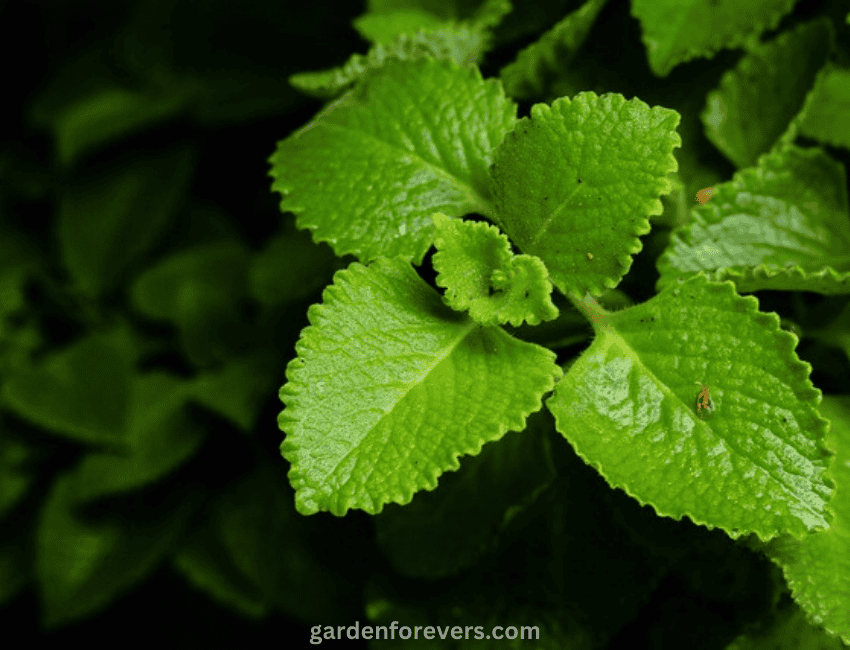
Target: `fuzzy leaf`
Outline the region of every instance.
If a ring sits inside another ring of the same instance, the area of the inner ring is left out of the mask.
[[[781,18],[792,9],[796,0],[749,0],[745,3],[739,2],[718,2],[714,0],[632,0],[632,15],[641,22],[642,38],[647,50],[650,68],[658,76],[665,77],[678,64],[699,57],[711,57],[722,48],[733,48],[741,46],[754,37],[777,26]]]
[[[505,98],[497,80],[484,81],[477,69],[467,70],[450,63],[431,60],[393,62],[367,76],[362,83],[324,111],[309,126],[281,142],[272,158],[273,189],[282,194],[281,211],[295,211],[299,229],[310,229],[316,242],[327,241],[339,256],[353,252],[362,262],[381,256],[403,256],[419,265],[433,238],[433,226],[429,216],[436,210],[455,217],[471,212],[493,214],[488,169],[495,148],[515,121],[516,105]]]
[[[311,307],[307,314],[312,325],[304,329],[296,348],[299,356],[287,366],[287,382],[279,393],[285,407],[279,418],[279,427],[287,434],[280,450],[291,463],[290,480],[296,491],[296,506],[303,515],[325,510],[341,516],[354,507],[375,514],[388,502],[407,504],[419,489],[433,490],[441,473],[458,469],[460,455],[479,453],[483,444],[500,438],[509,430],[523,430],[527,416],[540,408],[542,394],[550,390],[561,373],[550,350],[512,338],[499,328],[480,326],[472,320],[447,308],[405,260],[380,258],[367,268],[357,263],[335,275],[334,283],[325,291],[323,304]]]
[[[736,296],[731,283],[711,283],[699,276],[666,290],[647,302],[619,312],[594,314],[593,321],[597,336],[590,348],[578,359],[547,402],[561,432],[586,462],[597,468],[611,485],[621,488],[643,504],[651,504],[660,515],[680,519],[685,514],[698,524],[722,528],[733,538],[752,531],[765,540],[786,532],[798,538],[829,525],[826,507],[833,486],[825,474],[829,455],[822,442],[828,425],[816,410],[821,394],[809,381],[810,366],[799,360],[794,351],[797,337],[780,329],[777,315],[758,312],[756,298]]]
[[[661,276],[658,282],[659,289],[675,285],[677,277],[689,277],[702,271],[717,280],[732,279],[740,293],[766,289],[811,291],[827,294],[850,293],[850,213],[844,167],[819,149],[802,149],[794,147],[761,157],[758,168],[746,169],[736,174],[732,181],[715,186],[711,200],[693,210],[693,220],[672,234],[669,247],[657,262]]]
[[[554,320],[559,312],[551,300],[552,286],[548,279],[546,267],[539,258],[528,255],[512,255],[507,237],[499,232],[497,228],[484,223],[454,220],[436,212],[432,217],[436,227],[435,244],[438,250],[431,260],[438,275],[434,283],[447,289],[443,301],[457,311],[468,311],[472,318],[483,325],[494,325],[509,322],[516,328],[525,321],[535,326],[544,320]]]
[[[769,151],[803,107],[807,94],[814,84],[817,73],[825,63],[830,50],[833,34],[830,23],[823,19],[802,24],[793,30],[783,33],[771,42],[758,46],[739,61],[737,67],[723,76],[719,89],[709,93],[705,110],[701,116],[707,137],[730,160],[740,168],[754,165],[760,155]]]
[[[608,0],[588,0],[582,7],[568,15],[528,47],[520,51],[516,59],[500,71],[500,77],[508,95],[517,99],[531,99],[541,97],[545,91],[548,79],[569,69],[573,59],[583,44],[599,13]]]
[[[548,269],[551,281],[563,292],[582,296],[587,292],[597,295],[616,286],[631,266],[632,256],[642,248],[638,237],[650,231],[647,215],[662,214],[661,196],[673,188],[668,174],[678,168],[672,150],[682,143],[675,130],[680,116],[674,111],[659,107],[651,108],[637,99],[627,101],[619,94],[598,95],[586,91],[571,99],[565,97],[557,100],[550,107],[540,103],[531,108],[531,118],[522,118],[497,149],[492,169],[497,195],[499,225],[521,251],[541,258]]]

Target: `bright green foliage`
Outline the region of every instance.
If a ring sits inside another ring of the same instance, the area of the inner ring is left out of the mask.
[[[693,210],[693,220],[673,233],[668,249],[659,259],[659,288],[674,286],[678,277],[688,277],[702,271],[710,273],[715,279],[733,279],[740,293],[766,289],[815,291],[826,294],[850,292],[850,213],[844,167],[819,149],[792,148],[761,157],[758,167],[746,169],[736,174],[732,181],[715,186],[711,200]]]
[[[540,408],[542,395],[551,389],[561,373],[550,350],[512,338],[499,328],[483,326],[450,310],[403,259],[380,258],[367,268],[357,263],[335,275],[334,284],[325,291],[323,304],[308,311],[311,326],[305,329],[296,347],[299,356],[287,366],[287,380],[280,394],[285,406],[278,423],[287,434],[280,450],[291,463],[290,480],[296,491],[296,506],[303,515],[325,509],[339,516],[356,507],[377,514],[387,502],[408,503],[416,491],[435,488],[440,474],[458,468],[461,454],[477,454],[484,443],[499,439],[509,430],[523,430],[527,416]]]
[[[713,0],[632,0],[632,15],[640,21],[642,30],[642,39],[646,47],[649,64],[653,72],[659,76],[667,76],[676,65],[700,57],[710,57],[723,48],[734,48],[742,45],[750,38],[776,27],[782,17],[793,7],[795,0],[749,0],[745,2],[717,2]]]
[[[403,4],[397,8],[379,3],[372,5],[371,11],[354,20],[354,25],[364,38],[373,42],[373,46],[366,55],[353,54],[344,65],[330,70],[294,74],[289,79],[291,85],[303,92],[321,98],[332,98],[352,85],[370,69],[380,68],[391,59],[412,60],[423,58],[454,61],[459,64],[480,64],[482,55],[491,48],[491,31],[511,9],[509,0],[488,0],[480,5],[472,15],[459,20],[458,9],[447,3],[411,7]]]
[[[438,251],[433,257],[433,264],[438,273],[436,284],[447,289],[443,301],[456,311],[467,311],[475,321],[484,325],[494,325],[509,322],[517,328],[524,320],[535,326],[544,320],[552,320],[558,316],[558,311],[550,299],[552,285],[548,280],[546,267],[539,259],[529,255],[512,255],[508,240],[496,227],[481,223],[453,220],[436,212],[432,217],[436,226],[435,245]]]
[[[586,38],[600,11],[608,0],[589,0],[582,7],[564,18],[536,41],[520,52],[514,62],[501,69],[500,76],[508,95],[517,99],[531,99],[541,96],[547,83],[547,79],[562,70],[567,69]]]
[[[582,296],[588,292],[597,295],[616,286],[631,264],[631,257],[641,249],[638,237],[650,231],[647,215],[661,214],[660,194],[668,193],[672,187],[668,174],[678,168],[672,150],[682,142],[675,130],[680,117],[673,111],[659,107],[651,108],[637,99],[626,101],[622,95],[612,94],[599,97],[592,93],[581,93],[573,99],[561,98],[551,105],[537,104],[532,108],[531,117],[520,120],[496,151],[492,171],[497,199],[499,225],[521,251],[543,259],[553,283],[565,294]]]
[[[679,519],[685,514],[697,523],[722,528],[733,538],[750,531],[765,540],[786,532],[796,538],[829,525],[826,509],[832,486],[824,475],[829,454],[822,445],[827,423],[816,411],[821,395],[808,379],[810,367],[795,356],[796,337],[780,329],[777,316],[758,312],[756,299],[737,297],[731,283],[715,284],[697,276],[640,305],[615,313],[594,313],[595,340],[557,386],[547,405],[556,418],[556,425],[584,460],[598,469],[612,486],[619,487],[643,503],[650,503],[659,514]],[[694,383],[705,385],[714,412],[700,411],[701,391]]]
[[[789,123],[800,111],[818,72],[826,62],[831,46],[833,32],[830,23],[822,19],[804,24],[789,32],[785,32],[769,43],[758,46],[741,59],[736,68],[724,75],[719,89],[708,94],[707,106],[702,116],[707,136],[738,168],[755,164],[759,155],[768,152],[786,129]]]
[[[367,76],[363,83],[323,111],[312,123],[280,143],[272,159],[273,189],[282,193],[281,210],[296,212],[298,228],[312,230],[314,242],[327,241],[338,255],[352,253],[365,263],[380,255],[401,256],[418,264],[433,240],[433,225],[429,216],[437,210],[455,218],[471,211],[492,216],[493,210],[489,172],[493,151],[516,119],[516,106],[505,98],[498,81],[483,81],[479,72],[436,60],[394,61]]]
[[[850,69],[836,67],[832,65],[827,65],[817,82],[805,110],[800,128],[802,134],[837,147],[850,148]]]
[[[428,31],[433,31],[446,25],[446,21],[429,12],[416,9],[403,9],[386,13],[367,13],[355,19],[352,23],[355,28],[364,38],[376,44],[389,46],[394,40],[399,34],[415,34],[421,30]]]
[[[836,486],[831,506],[834,512],[834,519],[829,529],[799,540],[786,536],[772,541],[764,547],[765,552],[781,566],[795,599],[807,614],[810,621],[831,633],[840,635],[844,642],[850,644],[850,609],[846,606],[850,581],[850,483],[850,401],[844,396],[824,398],[824,411],[834,424],[826,443],[837,451],[832,470]]]
[[[83,291],[92,295],[102,294],[117,286],[126,270],[147,252],[178,207],[178,201],[188,184],[193,163],[191,151],[183,148],[136,160],[124,164],[118,163],[107,169],[103,164],[96,166],[88,184],[72,187],[60,198],[58,230],[63,260]]]

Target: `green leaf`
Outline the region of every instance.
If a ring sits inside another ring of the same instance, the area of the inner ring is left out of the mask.
[[[314,622],[359,611],[359,594],[351,588],[345,577],[329,566],[325,557],[327,546],[318,554],[307,533],[318,522],[299,517],[292,505],[292,494],[279,467],[263,454],[255,469],[230,485],[216,502],[215,512],[218,536],[241,572],[259,588],[264,597],[286,613],[305,621]]]
[[[737,48],[764,31],[774,29],[779,23],[780,19],[792,9],[796,0],[749,0],[745,3],[739,2],[718,2],[714,0],[632,0],[632,15],[640,21],[642,29],[642,39],[647,49],[650,68],[658,76],[665,77],[678,64],[699,57],[711,57],[722,48]]]
[[[9,425],[0,418],[0,521],[18,504],[31,488],[35,482],[36,474],[29,469],[27,465],[33,455],[33,448],[10,436],[5,430]]]
[[[63,261],[83,290],[92,295],[105,293],[118,285],[129,267],[143,258],[176,211],[187,187],[194,164],[194,156],[190,150],[181,148],[150,156],[138,156],[129,162],[108,161],[108,170],[103,162],[85,182],[71,184],[60,200],[58,229]]]
[[[260,590],[236,565],[229,549],[224,545],[218,530],[218,514],[214,511],[202,519],[200,523],[195,525],[172,558],[172,564],[191,583],[198,589],[203,591],[216,601],[239,612],[245,616],[258,619],[266,615],[269,608],[269,603]]]
[[[42,625],[48,630],[88,616],[107,606],[116,596],[142,581],[166,555],[179,537],[198,501],[199,493],[183,490],[170,494],[163,503],[145,507],[142,503],[128,504],[126,509],[132,513],[132,518],[126,513],[96,521],[82,518],[73,510],[72,477],[64,474],[55,481],[45,503],[37,531],[37,573],[42,605]]]
[[[733,538],[752,531],[765,540],[787,532],[796,538],[829,525],[826,507],[833,486],[825,473],[829,454],[822,444],[828,423],[816,411],[821,394],[809,381],[810,367],[794,354],[795,336],[780,329],[777,315],[758,312],[756,298],[736,296],[731,283],[710,283],[699,275],[661,293],[646,303],[615,313],[591,312],[597,338],[561,381],[547,404],[556,419],[557,427],[586,462],[597,468],[611,485],[621,488],[644,504],[651,504],[660,515],[680,519],[685,514],[698,524],[722,528]]]
[[[274,388],[274,382],[279,374],[277,366],[279,359],[267,349],[260,348],[254,352],[235,358],[227,360],[222,368],[215,371],[202,373],[194,380],[190,392],[192,398],[209,409],[227,418],[244,432],[252,432],[257,422],[263,404]]]
[[[253,256],[249,273],[249,286],[251,297],[266,306],[285,304],[305,299],[317,292],[329,282],[333,272],[342,268],[342,263],[334,254],[331,248],[325,244],[314,245],[308,232],[293,230],[292,232],[284,232],[270,239],[262,250]]]
[[[657,262],[661,276],[658,282],[659,289],[675,285],[677,278],[691,276],[703,271],[716,280],[732,279],[740,293],[762,290],[798,290],[833,294],[850,292],[850,231],[848,199],[844,167],[821,150],[792,147],[762,157],[757,168],[746,169],[736,174],[732,181],[715,186],[711,200],[694,209],[692,221],[672,234],[669,247]]]
[[[527,416],[539,408],[542,395],[551,389],[561,373],[550,350],[514,339],[497,327],[484,327],[448,308],[404,260],[381,258],[368,268],[357,263],[336,274],[334,282],[325,292],[323,304],[311,307],[307,314],[312,326],[305,328],[296,347],[299,356],[287,366],[287,380],[279,395],[286,407],[279,417],[279,427],[287,434],[280,450],[292,464],[289,476],[296,493],[296,506],[303,515],[325,510],[341,517],[352,507],[376,514],[389,502],[407,504],[419,489],[433,490],[441,473],[459,468],[458,456],[479,453],[483,444],[500,438],[509,430],[523,430]]]
[[[817,650],[846,650],[847,646],[842,643],[839,638],[832,638],[821,628],[808,622],[805,615],[799,607],[794,606],[781,609],[779,614],[767,629],[743,633],[724,649],[727,650],[768,650],[780,648],[795,648]]]
[[[175,86],[169,88],[167,93],[158,92],[153,88],[142,91],[115,86],[106,87],[70,103],[55,119],[54,126],[59,164],[69,166],[82,156],[113,141],[126,137],[175,115],[185,109],[193,98],[194,89],[185,85]]]
[[[179,328],[182,347],[193,364],[202,367],[213,365],[239,352],[249,334],[249,327],[243,314],[248,293],[249,250],[238,241],[229,240],[199,245],[179,252],[151,267],[139,277],[132,289],[132,298],[137,308],[149,317],[172,320]]]
[[[532,107],[531,118],[522,118],[497,149],[492,169],[497,198],[499,225],[520,250],[543,259],[553,283],[564,293],[599,295],[616,286],[631,266],[632,256],[642,248],[638,237],[650,231],[647,215],[662,214],[660,196],[673,188],[668,174],[678,168],[672,150],[682,143],[675,129],[680,118],[675,111],[659,107],[651,108],[638,99],[626,101],[621,94],[596,95],[590,92],[556,100],[551,107],[540,103]]]
[[[836,67],[829,64],[819,78],[812,92],[811,101],[807,104],[800,128],[802,134],[828,144],[850,149],[850,69]]]
[[[335,97],[358,81],[370,70],[378,70],[392,60],[409,61],[428,59],[451,61],[467,67],[479,61],[483,51],[487,49],[487,40],[484,34],[465,25],[447,25],[429,31],[397,35],[390,44],[377,44],[365,55],[353,54],[343,66],[324,71],[300,73],[290,76],[289,81],[294,88],[318,98],[327,99]]]
[[[70,489],[75,501],[79,503],[144,487],[160,479],[176,469],[198,451],[207,433],[191,418],[185,408],[190,389],[190,384],[166,373],[158,372],[136,377],[126,439],[128,449],[120,454],[104,452],[88,454],[71,474]]]
[[[844,642],[850,644],[850,593],[847,588],[850,583],[850,397],[827,396],[824,400],[823,409],[834,425],[827,441],[837,452],[831,467],[836,487],[830,506],[835,515],[830,528],[798,540],[786,535],[760,547],[782,568],[795,600],[807,614],[809,622],[822,627],[832,634],[840,635]]]
[[[828,20],[820,19],[800,25],[793,30],[780,34],[775,40],[757,47],[740,60],[736,68],[723,76],[719,89],[709,93],[705,109],[701,116],[708,138],[730,160],[740,168],[754,165],[760,155],[769,151],[803,107],[806,95],[813,86],[817,74],[827,60],[833,38],[833,31]]]
[[[483,325],[494,325],[509,322],[516,328],[525,321],[535,326],[544,320],[554,320],[559,314],[550,297],[552,289],[545,265],[538,258],[528,255],[512,255],[507,237],[499,232],[497,228],[484,223],[454,220],[436,212],[432,217],[436,226],[435,245],[438,250],[432,258],[434,268],[438,273],[435,284],[447,289],[443,301],[457,311],[467,311],[474,320]]]
[[[499,530],[555,479],[556,473],[546,427],[551,428],[551,417],[542,410],[529,416],[529,425],[524,432],[510,432],[497,444],[484,445],[480,455],[469,459],[458,471],[445,475],[436,491],[418,493],[407,506],[389,505],[375,520],[378,543],[397,570],[407,576],[434,579],[455,574],[474,565],[484,552],[494,547]]]
[[[600,11],[608,0],[588,0],[582,7],[568,15],[532,44],[521,51],[512,63],[502,68],[499,75],[509,96],[519,99],[531,99],[541,97],[545,91],[548,80],[570,68],[572,61],[584,42]]]
[[[497,80],[484,81],[477,69],[467,70],[443,61],[394,61],[367,76],[359,86],[332,105],[304,129],[281,142],[271,159],[274,190],[282,193],[281,210],[296,212],[298,228],[312,230],[314,242],[327,241],[339,256],[353,252],[362,262],[381,256],[403,256],[419,265],[432,240],[433,226],[429,217],[436,210],[455,217],[474,211],[487,216],[493,212],[488,169],[494,149],[515,120],[517,106],[505,98]]]
[[[411,8],[412,9],[401,9],[385,13],[367,13],[360,16],[353,21],[353,26],[364,38],[378,44],[389,45],[399,34],[414,34],[422,30],[428,31],[437,29],[447,25],[445,20],[429,12]]]
[[[131,391],[131,367],[125,356],[111,344],[95,335],[75,343],[50,357],[39,367],[15,369],[2,386],[2,398],[4,406],[30,421],[59,434],[81,442],[123,448]]]

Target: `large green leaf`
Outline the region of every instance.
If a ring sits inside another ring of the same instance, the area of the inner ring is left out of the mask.
[[[488,169],[493,151],[515,121],[516,106],[505,97],[497,80],[483,80],[479,71],[436,60],[394,61],[366,76],[358,86],[327,108],[309,125],[280,143],[271,159],[274,190],[282,194],[280,210],[296,212],[298,228],[311,230],[315,242],[327,241],[339,256],[353,252],[363,263],[381,256],[404,256],[418,265],[431,243],[434,228],[429,216],[436,211],[455,217],[474,211],[486,215],[494,213]]]
[[[709,140],[740,168],[754,165],[760,155],[769,151],[803,107],[806,96],[814,84],[817,73],[825,63],[830,50],[833,33],[829,22],[822,19],[803,24],[791,31],[783,33],[773,41],[759,46],[742,58],[735,69],[725,74],[718,89],[708,94],[706,107],[701,117]]]
[[[732,181],[715,186],[711,200],[693,210],[693,220],[672,233],[669,247],[659,259],[659,288],[676,285],[677,279],[705,272],[717,280],[732,279],[741,293],[765,289],[809,291],[827,294],[842,294],[850,292],[850,214],[844,168],[821,150],[790,147],[761,157],[758,168],[750,168],[737,173]]]
[[[448,308],[403,259],[380,258],[368,268],[357,263],[336,274],[334,282],[325,292],[323,304],[309,308],[310,326],[305,329],[296,347],[299,356],[287,366],[287,382],[279,392],[285,407],[279,418],[280,428],[287,434],[280,450],[291,463],[290,480],[296,491],[296,506],[303,515],[325,510],[341,516],[354,507],[376,514],[389,502],[407,504],[419,489],[435,489],[439,475],[459,467],[458,456],[479,453],[484,443],[501,438],[509,430],[523,430],[527,416],[540,408],[542,395],[551,389],[561,373],[550,350],[514,339],[497,327],[484,327]]]
[[[553,283],[564,293],[598,295],[617,285],[631,266],[632,256],[642,248],[638,237],[650,231],[648,216],[663,212],[659,197],[673,189],[668,174],[678,168],[672,150],[682,143],[675,129],[680,118],[675,111],[659,107],[651,108],[638,99],[627,100],[621,95],[584,92],[572,99],[565,97],[548,106],[540,103],[531,108],[531,118],[522,118],[497,149],[492,168],[500,225],[521,251],[543,259]]]
[[[611,485],[621,488],[662,515],[678,519],[686,515],[697,523],[722,528],[734,538],[753,531],[763,541],[787,532],[796,539],[829,525],[827,505],[833,486],[826,471],[830,454],[823,444],[828,422],[816,410],[821,394],[809,381],[810,367],[794,354],[797,337],[781,329],[777,315],[758,312],[756,298],[736,296],[731,283],[712,283],[699,275],[668,289],[644,304],[613,313],[592,309],[591,314],[597,336],[590,348],[578,359],[547,402],[560,430],[584,460],[598,469]]]
[[[776,27],[782,17],[791,10],[796,0],[749,0],[745,2],[735,2],[712,0],[632,0],[632,13],[641,23],[643,41],[646,47],[650,67],[657,76],[666,76],[678,64],[699,57],[710,57],[723,48],[741,47],[749,38]]]

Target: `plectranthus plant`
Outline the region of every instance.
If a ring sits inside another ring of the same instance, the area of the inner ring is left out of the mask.
[[[382,33],[374,53],[336,71],[298,75],[299,87],[329,101],[308,126],[280,141],[270,161],[274,189],[298,226],[351,260],[312,307],[286,374],[279,423],[297,510],[307,516],[324,510],[340,517],[355,508],[379,516],[378,531],[428,515],[415,495],[434,490],[434,504],[452,498],[446,477],[490,448],[517,443],[507,432],[520,432],[534,446],[534,419],[547,412],[560,440],[612,487],[663,518],[691,521],[766,554],[780,567],[798,606],[800,633],[850,640],[850,517],[847,420],[831,429],[808,365],[797,356],[798,332],[747,294],[762,289],[850,294],[850,231],[846,170],[821,147],[796,145],[797,134],[818,132],[846,74],[826,65],[833,31],[827,20],[812,21],[765,44],[749,38],[748,53],[708,97],[702,120],[706,135],[739,169],[729,180],[711,178],[682,141],[679,112],[616,93],[566,92],[552,78],[559,62],[570,61],[604,2],[591,0],[526,50],[496,79],[484,79],[465,53],[414,53]],[[708,36],[661,36],[662,8],[636,0],[632,10],[643,24],[651,68],[661,77],[683,61],[744,40],[742,23],[733,22]],[[623,303],[618,288],[655,221],[666,220],[672,230],[658,256],[657,293],[641,303]],[[451,573],[443,561],[427,570],[397,550],[387,552],[412,575]],[[780,99],[767,95],[789,67],[794,68],[794,91]],[[549,96],[520,118],[513,98]],[[770,118],[754,134],[743,118],[768,107]],[[674,214],[664,208],[699,191],[705,199]],[[459,557],[490,539],[463,532]],[[526,493],[538,495],[555,480],[541,465],[539,479]],[[502,526],[531,503],[517,496]],[[567,359],[556,354],[578,339],[587,343]],[[374,30],[392,29],[389,15],[367,22]],[[777,18],[764,1],[758,10],[765,24]],[[486,493],[459,490],[454,498],[487,499]],[[846,413],[847,405],[833,401],[825,412]],[[571,340],[582,324],[592,333]],[[757,637],[741,636],[741,648]]]

